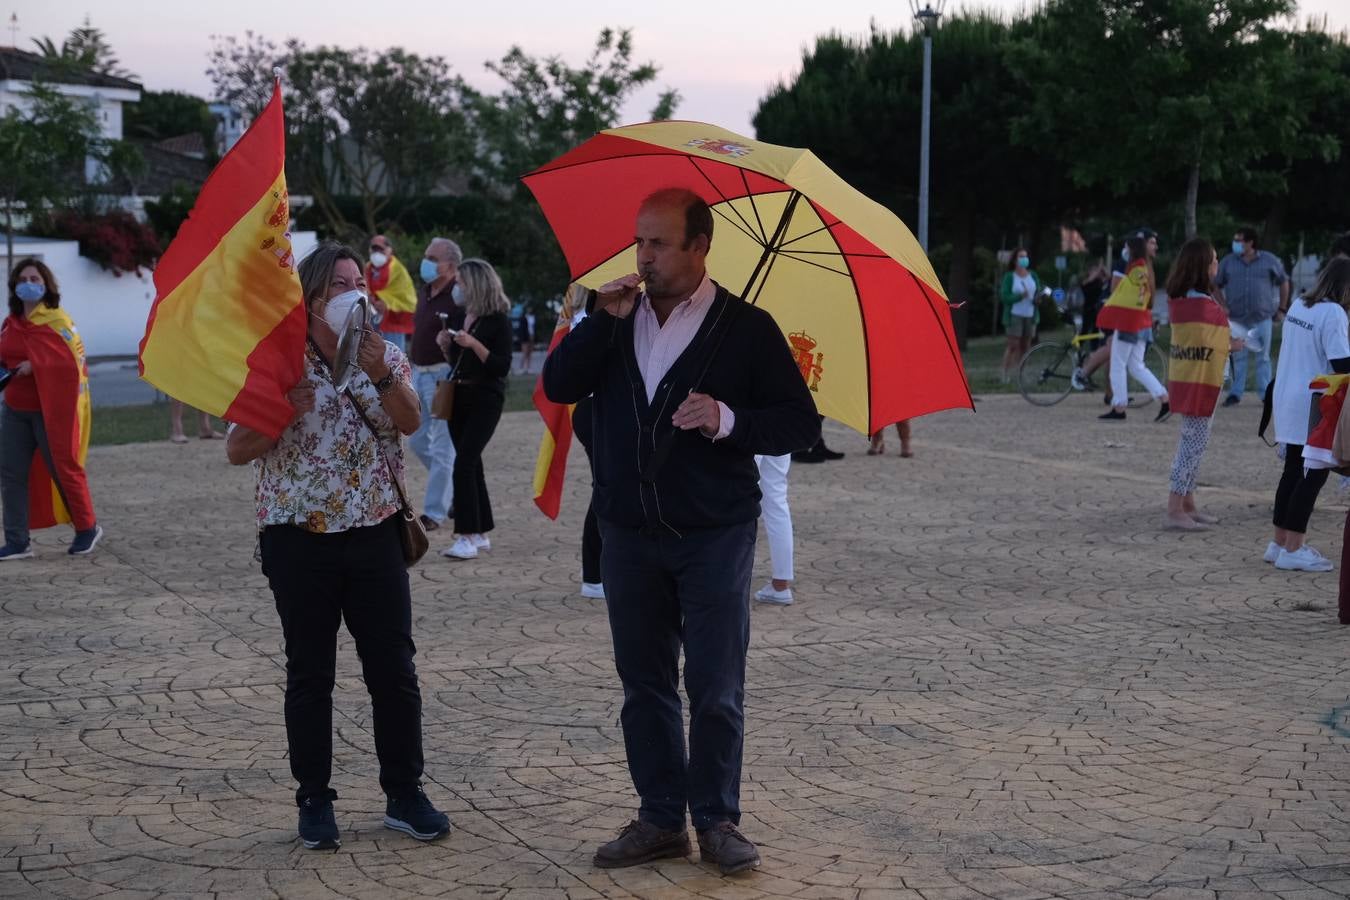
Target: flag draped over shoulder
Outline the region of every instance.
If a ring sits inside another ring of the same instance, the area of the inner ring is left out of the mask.
[[[41,375],[35,381],[55,473],[49,471],[40,452],[35,452],[29,470],[29,523],[31,528],[44,528],[72,521],[71,506],[92,518],[92,505],[84,472],[90,437],[91,407],[84,347],[73,322],[65,311],[38,304],[27,318],[13,318],[11,327],[19,327],[27,355]]]
[[[567,459],[572,437],[571,405],[554,403],[543,393],[542,374],[536,383],[532,400],[546,426],[538,454],[533,482],[534,503],[550,519],[556,519],[559,513]],[[549,347],[550,354],[570,330],[572,318],[571,311],[565,307],[559,316]]]
[[[285,129],[279,79],[271,99],[247,132],[225,156],[206,181],[189,216],[155,268],[156,297],[140,347],[140,377],[168,394],[193,406],[272,437],[278,437],[294,415],[285,395],[300,379],[307,322],[289,236],[289,207],[285,176]]]
[[[1168,393],[1171,409],[1181,415],[1207,417],[1213,416],[1222,385],[1231,336],[1227,315],[1217,302],[1207,296],[1170,298],[1169,307],[1171,334]]]
[[[1096,321],[1097,327],[1130,333],[1145,330],[1152,325],[1151,310],[1153,298],[1149,295],[1147,262],[1141,260],[1130,263],[1125,276],[1112,292],[1098,314]]]

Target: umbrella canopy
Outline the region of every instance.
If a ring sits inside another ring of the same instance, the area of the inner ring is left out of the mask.
[[[709,124],[668,120],[607,130],[524,177],[559,241],[574,279],[591,288],[635,270],[633,225],[641,202],[657,189],[676,187],[692,190],[712,206],[715,229],[707,264],[713,279],[769,312],[780,326],[822,413],[867,434],[903,419],[943,409],[973,406],[954,335],[947,298],[924,252],[899,218],[846,183],[808,151],[757,142]]]

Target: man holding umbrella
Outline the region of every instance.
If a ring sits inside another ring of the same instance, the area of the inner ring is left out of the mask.
[[[635,245],[638,271],[601,287],[594,312],[563,339],[544,364],[543,386],[550,401],[571,404],[593,394],[594,501],[604,539],[602,569],[618,673],[624,688],[622,723],[630,773],[641,800],[638,818],[594,855],[597,867],[623,867],[691,853],[685,810],[697,831],[702,859],[730,875],[760,864],[757,848],[737,830],[744,731],[744,675],[749,636],[749,595],[760,496],[754,454],[780,455],[812,446],[820,435],[815,406],[779,327],[768,314],[732,295],[708,277],[705,265],[714,230],[709,206],[693,191],[668,188],[648,196],[636,214]],[[689,747],[686,755],[678,682],[681,643],[685,654],[685,684],[690,706]]]

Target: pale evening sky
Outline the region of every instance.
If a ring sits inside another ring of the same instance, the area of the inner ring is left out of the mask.
[[[0,43],[10,44],[9,17],[18,14],[17,46],[32,50],[31,37],[51,36],[58,41],[87,16],[104,31],[123,64],[151,90],[177,89],[208,96],[212,87],[204,73],[212,34],[241,36],[249,29],[281,42],[295,36],[310,45],[401,47],[420,54],[440,55],[472,83],[491,91],[499,82],[483,69],[483,61],[500,57],[513,43],[536,55],[560,54],[574,65],[584,60],[602,26],[633,27],[637,59],[654,61],[661,67],[656,86],[635,98],[625,110],[625,121],[645,120],[661,87],[675,87],[683,96],[678,117],[708,121],[749,135],[756,104],[774,82],[789,76],[800,67],[801,53],[821,33],[866,34],[871,21],[888,30],[910,25],[909,2],[866,3],[855,0],[778,0],[690,0],[665,4],[607,2],[603,0],[480,0],[471,3],[442,0],[69,0],[11,0],[0,5]],[[1334,29],[1350,28],[1350,0],[1304,0],[1299,15],[1327,15]],[[1009,11],[1026,7],[1022,0],[994,0],[974,5]],[[963,4],[947,3],[948,11]]]

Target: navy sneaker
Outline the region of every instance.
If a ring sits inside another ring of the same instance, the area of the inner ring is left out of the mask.
[[[7,543],[0,547],[0,561],[5,561],[29,558],[34,556],[32,549],[31,542],[21,546],[10,543]]]
[[[399,796],[388,795],[384,825],[389,828],[403,832],[420,841],[433,841],[444,837],[451,832],[451,824],[448,816],[436,809],[420,786],[413,791]]]
[[[298,834],[306,849],[336,850],[341,846],[332,802],[323,798],[309,797],[299,806]]]
[[[93,528],[76,532],[75,537],[67,552],[71,555],[86,555],[92,552],[95,546],[104,534],[102,527],[95,524]]]

